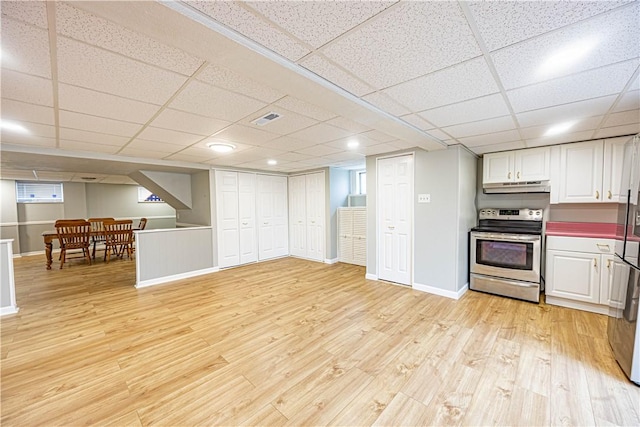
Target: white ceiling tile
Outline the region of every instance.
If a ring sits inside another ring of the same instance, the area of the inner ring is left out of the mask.
[[[325,121],[333,118],[337,116],[337,114],[328,111],[314,105],[290,96],[284,98],[279,100],[274,104],[284,108],[290,111],[294,111],[305,116],[321,121]]]
[[[54,113],[53,108],[6,99],[3,98],[1,102],[1,110],[2,118],[17,121],[22,121],[45,124],[54,125]]]
[[[53,92],[51,80],[21,73],[5,69],[2,69],[1,79],[2,89],[2,97],[29,103],[53,107]]]
[[[209,117],[235,122],[260,109],[266,106],[265,103],[248,97],[203,83],[196,81],[192,81],[187,86],[172,102],[169,107],[180,110]]]
[[[457,138],[458,141],[468,147],[473,147],[483,145],[489,145],[502,143],[509,142],[515,142],[521,139],[519,134],[517,130],[509,130],[507,131],[497,132],[489,134],[479,135],[463,138]]]
[[[215,158],[215,157],[210,155],[206,156],[202,156],[189,154],[182,151],[181,152],[175,153],[168,156],[164,157],[165,160],[170,160],[187,162],[196,163],[206,162]]]
[[[268,165],[266,158],[261,160],[257,160],[239,164],[238,167],[243,168],[250,169],[254,169],[268,171],[281,171],[283,167],[287,163],[283,162],[279,162],[275,165]]]
[[[593,136],[596,138],[605,138],[626,135],[636,134],[640,132],[640,123],[635,123],[621,126],[607,127],[601,129]]]
[[[250,79],[227,68],[216,64],[210,64],[198,75],[197,79],[202,81],[227,90],[245,95],[269,103],[273,102],[285,96],[283,93]]]
[[[558,105],[618,93],[626,84],[638,65],[639,60],[633,60],[589,71],[509,91],[507,93],[515,112],[520,112]]]
[[[309,159],[311,156],[294,152],[283,152],[277,156],[277,160],[281,160],[284,162],[298,162],[302,160]]]
[[[640,90],[640,75],[638,75],[632,83],[627,90],[627,91]]]
[[[81,130],[65,128],[60,127],[60,139],[71,141],[78,141],[96,144],[100,144],[121,147],[129,141],[130,137],[125,137]]]
[[[69,181],[73,177],[74,173],[70,172],[50,171],[46,171],[36,170],[39,180],[50,181],[54,180],[59,181]]]
[[[640,53],[640,6],[626,7],[595,18],[499,51],[491,56],[506,90],[576,73],[638,57]],[[593,44],[592,48],[579,60],[562,67],[539,69],[548,58],[560,55],[571,47],[575,50],[578,43],[582,46]]]
[[[304,160],[299,161],[298,163],[306,165],[306,170],[312,169],[313,168],[317,168],[322,166],[326,166],[328,160],[322,157],[311,157],[311,158]]]
[[[311,141],[293,138],[288,136],[282,136],[267,142],[263,146],[281,150],[290,151],[296,151],[303,148],[310,147],[318,143],[315,141]]]
[[[597,129],[601,122],[602,122],[603,116],[595,116],[586,118],[576,119],[570,129],[571,133],[575,133],[584,131]],[[548,124],[543,126],[523,127],[521,130],[522,137],[527,140],[543,138],[545,133],[548,131],[553,124]],[[554,123],[556,124],[563,123],[563,120],[559,120]]]
[[[60,109],[77,112],[119,120],[140,123],[146,123],[158,110],[157,106],[95,91],[65,84],[59,84],[59,103]]]
[[[505,131],[515,129],[515,123],[510,115],[491,119],[458,125],[443,128],[441,129],[456,138],[462,138],[470,136],[479,135],[495,132]]]
[[[328,146],[323,144],[321,144],[314,146],[305,148],[295,151],[301,154],[304,154],[312,156],[323,156],[337,153],[343,151],[343,149]]]
[[[211,118],[166,108],[151,123],[152,126],[161,128],[170,129],[206,136],[213,134],[223,129],[231,124],[230,122]]]
[[[101,183],[106,184],[120,184],[133,185],[137,185],[139,184],[127,176],[123,176],[109,175],[100,181]]]
[[[587,130],[585,131],[575,132],[558,135],[554,136],[537,138],[527,139],[526,142],[527,147],[534,147],[551,145],[567,143],[572,142],[582,141],[592,139],[593,134],[593,130]]]
[[[624,111],[634,109],[640,109],[640,90],[633,90],[635,91],[626,92],[615,107],[613,111]]]
[[[423,118],[440,127],[456,124],[464,123],[504,116],[510,113],[506,104],[500,94],[495,94],[443,107],[436,108],[419,113]]]
[[[348,145],[350,142],[357,141],[359,146],[365,147],[379,144],[382,142],[368,137],[363,134],[359,134],[339,139],[325,143],[325,145],[332,147],[339,148],[345,150],[349,149]]]
[[[1,26],[2,48],[2,67],[30,74],[51,79],[51,61],[49,51],[49,44],[48,31],[44,29],[35,27],[21,22],[9,19],[4,19]]]
[[[379,142],[389,142],[395,140],[396,138],[380,131],[376,130],[370,130],[372,131],[365,132],[361,134],[367,138],[369,138]]]
[[[337,117],[332,119],[325,122],[327,124],[341,128],[354,133],[359,133],[371,130],[368,126],[352,121],[343,117]]]
[[[444,140],[451,139],[452,137],[453,136],[439,129],[432,129],[427,132],[427,133],[433,137],[439,140]]]
[[[414,143],[413,143],[400,140],[393,141],[387,144],[393,145],[396,149],[401,150],[407,149],[416,147]]]
[[[118,25],[89,13],[80,10],[64,3],[56,3],[56,29],[62,35],[113,51],[134,59],[185,75],[190,75],[204,62],[180,50],[163,44],[151,38]]]
[[[240,3],[225,1],[188,1],[187,3],[216,20],[230,27],[238,32],[287,58],[294,61],[309,53],[309,51],[306,47],[256,15],[243,8]]]
[[[187,81],[185,76],[142,63],[65,37],[58,37],[57,41],[58,51],[58,79],[62,82],[141,101],[162,105]]]
[[[525,148],[526,146],[523,141],[517,141],[515,142],[510,142],[498,144],[485,145],[476,147],[470,148],[471,151],[479,155],[487,153],[491,153],[496,152],[513,150]]]
[[[60,148],[64,150],[77,151],[96,153],[116,154],[121,147],[120,146],[103,144],[98,144],[80,141],[60,139]]]
[[[317,124],[297,132],[290,134],[291,137],[310,141],[317,143],[327,142],[348,136],[352,134],[352,132],[322,123]]]
[[[322,56],[317,54],[304,58],[299,64],[345,90],[357,96],[361,96],[365,94],[373,92],[375,89],[351,74],[345,71]]]
[[[151,150],[134,148],[130,147],[126,147],[120,151],[116,154],[123,157],[123,158],[128,157],[140,158],[163,159],[169,155],[170,153],[167,152]]]
[[[205,162],[216,157],[220,157],[220,154],[215,152],[210,149],[205,147],[201,144],[197,144],[197,145],[185,148],[179,152],[171,155],[168,159],[185,161],[196,162]]]
[[[245,3],[294,36],[314,47],[318,48],[333,39],[370,18],[395,3],[394,1],[342,2],[320,2],[316,1],[304,2],[275,2],[253,1]]]
[[[385,93],[410,108],[414,112],[454,103],[498,92],[499,89],[483,57],[474,59],[440,71],[429,74],[384,90]]]
[[[389,143],[383,143],[375,145],[366,147],[359,147],[355,149],[355,151],[366,156],[381,154],[389,153],[394,152],[399,150],[393,144]]]
[[[280,135],[286,135],[308,127],[318,123],[318,121],[302,115],[283,109],[270,106],[257,112],[241,121],[241,123],[253,128],[266,131]],[[251,123],[253,121],[269,113],[274,112],[280,114],[280,118],[261,126]]]
[[[190,133],[180,132],[172,130],[153,127],[149,126],[142,131],[137,137],[144,140],[163,142],[174,145],[185,146],[191,145],[201,140],[206,137],[201,135],[197,135]]]
[[[520,126],[525,127],[555,123],[566,121],[570,121],[585,117],[589,117],[603,115],[607,112],[616,99],[616,95],[612,95],[599,98],[595,98],[577,102],[536,110],[529,111],[517,114],[517,119]]]
[[[33,174],[32,170],[27,170],[11,169],[7,167],[2,167],[0,170],[0,176],[2,179],[19,180],[34,180],[35,178]]]
[[[131,137],[141,129],[141,125],[133,123],[93,116],[64,110],[60,110],[59,115],[60,127],[77,129],[127,137]]]
[[[276,134],[252,127],[236,124],[234,124],[220,132],[216,133],[212,138],[218,140],[223,140],[234,144],[238,143],[256,146],[272,140],[279,136]]]
[[[604,124],[604,127],[620,126],[625,125],[640,123],[640,110],[635,109],[623,112],[615,113],[611,114],[608,118]]]
[[[24,0],[15,1],[3,0],[0,4],[2,16],[6,16],[43,28],[48,28],[46,5],[46,1],[22,1]]]
[[[455,64],[480,55],[481,52],[458,4],[454,2],[400,2],[381,15],[329,45],[323,50],[326,56],[378,89],[384,88]]]
[[[49,147],[56,148],[56,139],[54,138],[45,137],[29,134],[12,133],[4,131],[0,132],[0,142],[3,143],[32,146]]]
[[[185,148],[183,145],[174,144],[157,141],[153,141],[140,138],[136,138],[124,148],[123,152],[128,149],[143,150],[147,151],[151,153],[157,152],[158,153],[164,153],[164,156],[181,151]]]
[[[485,43],[491,51],[544,33],[583,20],[624,4],[627,1],[579,1],[511,2],[493,2],[475,1],[468,3],[475,21]]]
[[[365,96],[361,98],[382,110],[393,115],[398,116],[407,114],[410,112],[409,110],[392,99],[387,95],[383,93],[376,92]]]
[[[51,138],[56,139],[56,134],[55,127],[50,125],[35,123],[21,123],[27,130],[29,135],[33,136]],[[3,131],[3,136],[7,133]]]
[[[353,151],[342,151],[334,154],[326,155],[323,157],[333,162],[351,161],[356,160],[364,160],[364,155],[360,153]]]
[[[70,179],[71,182],[75,182],[96,183],[100,182],[104,179],[108,176],[104,174],[88,173],[74,173],[74,174]],[[89,177],[96,178],[93,180],[88,180],[82,178],[87,178],[85,177]]]
[[[414,126],[422,130],[427,130],[432,129],[435,127],[422,117],[414,113],[408,115],[402,116],[401,119]]]

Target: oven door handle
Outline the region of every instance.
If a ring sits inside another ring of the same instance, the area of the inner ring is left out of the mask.
[[[537,235],[524,235],[488,233],[480,232],[473,232],[472,236],[476,238],[496,240],[499,241],[516,241],[533,242],[541,240],[541,236]]]

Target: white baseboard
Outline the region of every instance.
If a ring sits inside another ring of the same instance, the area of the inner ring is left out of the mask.
[[[609,311],[609,306],[571,300],[550,296],[545,295],[545,300],[546,304],[551,305],[561,306],[562,307],[580,310],[601,314],[608,315]]]
[[[206,274],[214,273],[219,271],[219,267],[211,267],[213,268],[208,268],[194,271],[156,278],[147,280],[139,281],[136,283],[135,287],[139,289],[140,288],[152,286],[170,282],[188,278]]]
[[[338,262],[338,258],[333,258],[335,259],[325,259],[324,262],[326,264],[333,264]]]
[[[365,278],[365,279],[370,280],[378,280],[378,276],[374,274],[368,273],[366,273]]]
[[[416,283],[414,282],[412,286],[413,289],[424,292],[453,299],[458,300],[469,288],[468,282],[464,287],[457,291],[451,291],[427,285]]]
[[[23,256],[20,254],[13,254],[13,256],[11,257],[16,258],[20,258]]]
[[[18,307],[11,305],[13,306],[9,306],[0,308],[0,316],[2,316],[14,314],[18,313],[19,309]]]

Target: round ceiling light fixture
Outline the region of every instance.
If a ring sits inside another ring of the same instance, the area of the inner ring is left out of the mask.
[[[236,147],[235,145],[226,143],[222,143],[212,142],[214,143],[209,143],[208,142],[207,147],[212,150],[219,153],[228,153],[234,150]]]
[[[347,143],[347,147],[351,149],[357,148],[359,146],[359,142],[356,140],[352,140]]]

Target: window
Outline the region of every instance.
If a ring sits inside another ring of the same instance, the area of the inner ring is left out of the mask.
[[[360,171],[356,173],[357,183],[357,189],[358,194],[366,194],[366,171]]]
[[[63,187],[62,183],[34,182],[17,181],[16,183],[17,203],[63,203]]]
[[[138,187],[138,202],[140,203],[153,202],[158,202],[163,203],[164,201],[158,196],[150,192],[150,191],[143,187]]]

